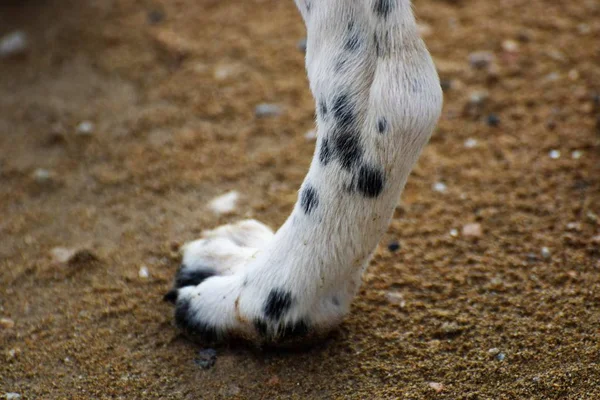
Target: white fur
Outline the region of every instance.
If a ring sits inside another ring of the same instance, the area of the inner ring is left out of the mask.
[[[252,338],[259,338],[256,321],[263,321],[267,330],[266,340],[276,340],[286,327],[303,320],[311,331],[322,332],[335,327],[349,310],[350,304],[361,283],[361,277],[376,246],[387,227],[407,178],[422,149],[429,139],[441,111],[442,95],[437,74],[430,56],[419,36],[409,0],[390,0],[391,10],[385,18],[373,11],[375,0],[296,0],[307,27],[307,45],[306,64],[312,92],[317,102],[324,100],[329,106],[328,114],[318,113],[318,139],[314,157],[292,214],[273,236],[269,229],[255,221],[248,221],[204,232],[205,238],[188,244],[183,248],[183,268],[192,271],[210,267],[218,273],[199,284],[179,289],[177,303],[181,316],[183,309],[188,326],[210,326],[220,336],[239,334]],[[363,153],[353,168],[344,168],[338,156],[325,164],[318,158],[324,143],[339,122],[332,114],[332,100],[344,92],[353,104],[354,126],[359,128],[358,142]],[[384,184],[378,196],[366,196],[357,189],[358,172],[365,164],[383,172]],[[279,318],[266,317],[268,297],[275,290],[291,294],[291,304]],[[308,213],[300,198],[308,187],[314,188],[318,201]],[[353,51],[348,51],[348,34],[355,35],[359,43]],[[378,122],[385,118],[385,133],[378,133]],[[374,37],[379,37],[381,48],[378,55]]]

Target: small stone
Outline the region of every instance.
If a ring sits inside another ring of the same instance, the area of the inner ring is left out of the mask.
[[[489,96],[488,92],[484,91],[477,91],[472,93],[469,97],[469,101],[470,105],[475,106],[479,106],[486,102]]]
[[[22,54],[26,51],[28,47],[28,43],[27,36],[24,31],[13,31],[0,38],[0,57],[5,57],[14,56]]]
[[[238,191],[231,191],[215,198],[207,206],[216,214],[228,214],[234,211],[236,207],[239,196]]]
[[[579,72],[575,69],[571,69],[568,74],[568,78],[573,81],[575,81],[579,79],[580,75]]]
[[[495,356],[500,353],[500,350],[497,348],[491,348],[488,350],[488,354],[492,355],[490,356]]]
[[[203,369],[209,369],[215,365],[217,357],[217,351],[211,348],[208,348],[198,351],[198,357],[193,361]]]
[[[258,105],[257,105],[255,109],[255,115],[258,117],[271,117],[278,116],[282,113],[282,109],[279,105],[266,103],[262,103]]]
[[[561,155],[561,152],[558,150],[551,150],[549,153],[549,157],[552,159],[559,159]]]
[[[297,42],[296,46],[298,50],[304,53],[306,53],[307,47],[307,40],[305,37]]]
[[[527,256],[528,261],[533,262],[538,261],[539,259],[537,255],[538,254],[532,253],[528,253]]]
[[[307,140],[316,140],[317,138],[317,131],[314,129],[307,131],[304,136]]]
[[[393,241],[389,243],[388,246],[389,251],[394,252],[398,251],[401,247],[400,243],[397,241]]]
[[[280,384],[280,378],[276,375],[274,375],[265,383],[269,386],[276,386]]]
[[[144,279],[148,279],[149,277],[149,272],[148,268],[144,265],[142,265],[139,270],[138,274],[140,278]]]
[[[500,124],[500,119],[497,115],[493,114],[489,114],[487,118],[487,123],[489,126],[496,127]]]
[[[469,62],[472,67],[476,69],[481,69],[486,68],[489,64],[493,62],[494,58],[494,53],[487,51],[480,51],[478,52],[474,52],[469,55]]]
[[[441,383],[435,382],[428,382],[428,386],[432,389],[437,393],[441,393],[443,391],[444,387],[445,386]]]
[[[598,223],[599,219],[598,215],[594,213],[594,212],[590,210],[591,211],[587,211],[586,215],[586,219],[591,223]]]
[[[451,229],[449,233],[451,237],[458,237],[459,233],[458,234],[458,230],[453,228],[454,229]]]
[[[22,396],[18,393],[12,392],[7,392],[5,395],[5,399],[8,400],[14,400],[22,398],[20,397]]]
[[[551,253],[548,247],[542,247],[541,252],[542,257],[547,260],[551,258]]]
[[[50,255],[53,261],[59,263],[65,263],[74,255],[76,251],[74,249],[70,249],[62,247],[55,247],[50,250]]]
[[[476,147],[478,143],[476,139],[470,138],[464,142],[464,147],[467,148],[472,148]]]
[[[513,40],[504,40],[501,45],[503,50],[507,52],[514,53],[518,52],[519,48],[519,43]]]
[[[568,222],[566,226],[566,230],[571,231],[581,231],[581,224],[578,222]]]
[[[577,160],[581,158],[583,154],[583,152],[578,150],[576,150],[571,153],[572,160],[573,159]]]
[[[462,229],[462,235],[465,237],[480,238],[483,234],[481,224],[477,223],[470,223],[465,225],[464,225]]]
[[[400,308],[404,308],[406,306],[406,302],[402,294],[398,292],[392,291],[389,292],[385,293],[384,297],[388,303],[399,306]]]
[[[447,187],[444,183],[440,182],[437,182],[433,184],[432,189],[437,192],[441,193],[445,193],[447,191]]]
[[[501,362],[506,358],[506,355],[503,353],[499,353],[495,356],[496,360],[497,360]]]
[[[47,183],[51,181],[53,177],[53,173],[46,169],[41,168],[37,168],[33,173],[33,179],[38,183],[43,184]]]
[[[77,134],[83,136],[88,136],[92,134],[94,130],[95,127],[93,122],[89,121],[82,121],[77,127]]]
[[[588,24],[584,23],[582,23],[577,26],[578,32],[582,35],[586,35],[590,33],[591,32],[591,28]]]
[[[0,318],[0,328],[5,329],[10,329],[14,328],[15,323],[14,322],[12,319],[8,318]]]

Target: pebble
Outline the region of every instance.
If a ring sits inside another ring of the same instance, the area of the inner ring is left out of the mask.
[[[280,115],[282,113],[282,109],[279,105],[266,103],[262,103],[258,105],[257,105],[255,109],[255,115],[258,117],[271,117]]]
[[[504,353],[499,353],[495,356],[496,360],[500,361],[504,361],[504,360],[506,356]]]
[[[0,38],[0,57],[7,57],[17,55],[24,53],[27,49],[28,45],[27,35],[22,31],[13,31]]]
[[[211,348],[208,348],[198,351],[198,357],[193,361],[203,369],[209,369],[215,365],[217,357],[217,351]]]
[[[478,143],[476,139],[470,138],[464,142],[464,147],[467,148],[472,148],[476,147]]]
[[[583,154],[583,152],[578,150],[576,150],[571,153],[572,160],[573,159],[577,160],[581,158]]]
[[[469,101],[470,105],[474,106],[478,106],[483,104],[488,98],[489,96],[488,92],[484,91],[477,91],[472,93],[469,97]]]
[[[493,114],[489,114],[487,118],[487,123],[489,126],[496,127],[500,124],[500,119],[497,115]]]
[[[215,198],[210,202],[209,201],[208,207],[216,214],[228,214],[234,211],[236,207],[239,197],[239,193],[236,191],[231,191]]]
[[[93,122],[89,121],[82,121],[77,127],[77,134],[83,136],[88,136],[92,134],[94,130],[95,126]]]
[[[304,38],[300,40],[299,40],[296,45],[297,49],[302,52],[305,53],[307,48],[307,40],[308,39]]]
[[[149,278],[149,272],[148,268],[144,265],[142,265],[139,270],[138,274],[140,278],[145,279]]]
[[[0,318],[0,328],[5,329],[11,329],[13,328],[15,324],[13,320],[9,318]]]
[[[586,216],[587,220],[592,223],[598,223],[598,222],[600,219],[597,214],[592,211],[587,211]]]
[[[390,304],[397,305],[401,308],[403,308],[406,306],[406,302],[402,294],[398,292],[392,291],[389,292],[385,293],[384,297]]]
[[[401,247],[400,243],[397,241],[393,241],[389,243],[388,246],[389,251],[394,252],[398,251]]]
[[[478,238],[482,236],[483,234],[481,224],[477,223],[470,223],[465,225],[464,225],[462,229],[462,235],[465,237],[471,237]]]
[[[541,252],[542,257],[545,259],[550,259],[551,257],[551,253],[548,247],[542,247]]]
[[[32,175],[34,180],[38,183],[42,184],[50,182],[52,180],[53,174],[49,170],[41,168],[39,168],[34,171]]]
[[[432,389],[437,393],[441,393],[443,391],[444,387],[445,386],[441,383],[435,382],[430,382],[429,381],[428,386]]]
[[[451,237],[458,237],[458,230],[453,228],[453,229],[450,230],[449,233]]]
[[[8,400],[14,400],[22,398],[20,397],[22,396],[18,393],[13,392],[9,392],[5,394],[5,399]]]
[[[477,51],[479,52],[474,52],[469,55],[469,62],[472,67],[477,69],[481,69],[486,68],[489,64],[493,62],[494,58],[494,53],[487,51]]]
[[[551,150],[549,153],[549,157],[552,159],[559,159],[561,155],[561,152],[558,150]]]
[[[504,40],[501,45],[503,50],[507,52],[514,53],[518,52],[519,48],[519,43],[513,40],[508,39],[510,40]]]
[[[53,261],[59,263],[64,263],[68,262],[71,257],[75,254],[75,250],[62,247],[55,247],[50,250],[50,255]]]
[[[440,182],[437,182],[433,184],[432,189],[437,192],[441,193],[445,193],[447,191],[447,187],[444,183]]]
[[[497,348],[491,348],[488,350],[488,354],[492,355],[490,356],[495,356],[500,353],[500,350]]]

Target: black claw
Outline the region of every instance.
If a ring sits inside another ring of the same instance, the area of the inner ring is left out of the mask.
[[[176,275],[174,287],[178,289],[183,287],[190,286],[195,286],[199,284],[209,277],[216,275],[216,271],[212,269],[208,268],[203,269],[199,270],[195,270],[189,271],[183,264]]]
[[[191,314],[191,310],[190,301],[183,299],[185,300],[177,302],[175,313],[175,319],[177,326],[191,336],[199,337],[202,341],[209,342],[216,341],[219,337],[217,330],[215,327],[199,320],[194,319]]]
[[[163,301],[173,303],[171,304],[175,304],[177,300],[178,294],[178,290],[176,289],[171,289],[170,291],[166,293],[163,297]]]

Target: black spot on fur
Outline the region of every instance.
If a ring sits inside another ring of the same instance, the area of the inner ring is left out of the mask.
[[[384,178],[383,173],[380,169],[371,167],[367,165],[362,165],[358,173],[357,187],[360,193],[361,193],[366,197],[373,198],[379,196],[383,189],[384,183]]]
[[[312,5],[311,1],[308,0],[305,2],[307,13],[310,13],[312,6]]]
[[[301,206],[306,214],[311,214],[312,211],[317,207],[319,202],[318,197],[317,191],[312,186],[308,185],[302,190],[300,202]]]
[[[385,18],[390,14],[395,6],[395,1],[397,0],[375,0],[374,3],[373,7],[373,11],[380,17]]]
[[[294,323],[286,325],[280,335],[280,339],[290,339],[303,337],[307,335],[309,331],[308,324],[304,320],[300,320]]]
[[[209,342],[216,340],[218,336],[216,328],[201,321],[194,320],[191,315],[191,308],[189,300],[178,301],[175,312],[175,320],[178,327],[187,333],[194,336],[198,336],[203,340]]]
[[[272,320],[278,320],[291,308],[293,301],[291,293],[281,290],[277,289],[273,289],[269,294],[264,306],[264,314]]]
[[[321,163],[325,166],[328,164],[332,156],[330,147],[329,146],[329,140],[326,138],[322,140],[320,149],[319,154],[319,159]]]
[[[382,33],[374,32],[374,40],[376,53],[377,57],[384,57],[388,56],[391,50],[391,42],[389,34],[390,32],[386,31]]]
[[[382,134],[387,130],[387,120],[385,119],[386,118],[380,117],[377,123],[377,128],[379,133]]]
[[[257,318],[254,321],[254,326],[259,335],[263,337],[266,337],[268,332],[267,328],[267,324],[264,320]]]
[[[338,124],[342,128],[347,128],[352,126],[355,124],[356,118],[354,106],[351,102],[348,94],[344,93],[335,97],[333,101],[332,110],[334,116]]]
[[[358,29],[356,29],[353,22],[348,22],[348,36],[344,46],[345,50],[353,52],[359,49],[361,43],[360,38],[360,33]]]
[[[328,111],[327,106],[325,100],[321,99],[319,102],[319,111],[321,115],[322,119],[326,117]]]
[[[203,269],[199,270],[191,270],[187,269],[183,264],[176,275],[174,287],[178,289],[183,287],[190,286],[195,286],[199,284],[206,279],[216,274],[215,270],[208,268]]]
[[[163,301],[173,303],[171,304],[175,304],[178,296],[178,290],[176,289],[171,289],[170,291],[166,293],[163,297]]]
[[[358,132],[351,130],[346,131],[338,131],[335,133],[333,138],[334,142],[335,153],[339,160],[342,168],[349,170],[360,161],[363,153],[363,150],[360,144]]]

